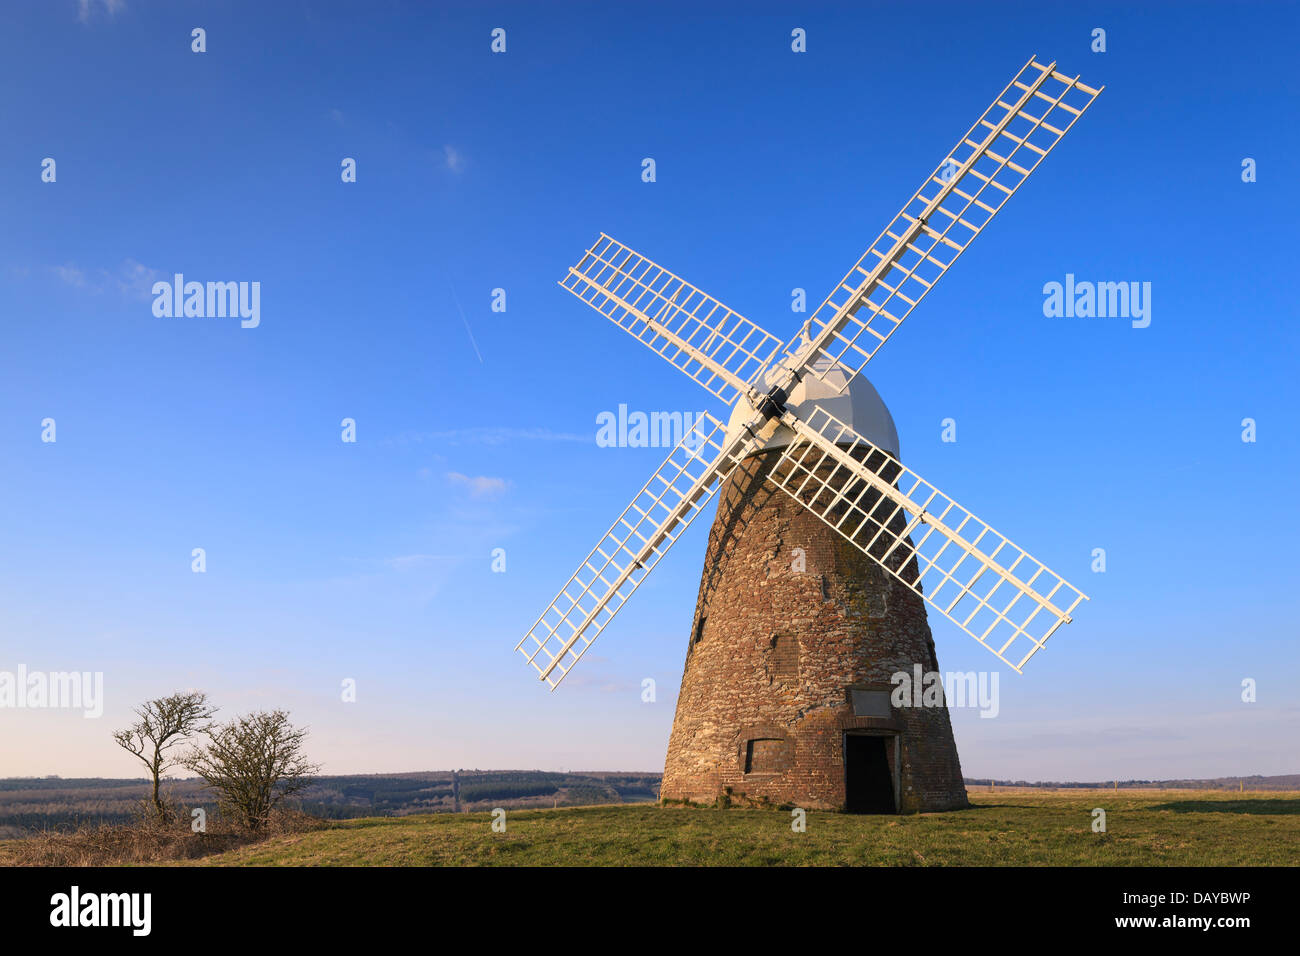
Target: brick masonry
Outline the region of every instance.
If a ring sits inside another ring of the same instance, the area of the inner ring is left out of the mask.
[[[889,708],[890,716],[855,716],[851,689],[891,690],[890,676],[920,663],[926,672],[939,669],[922,599],[766,478],[780,457],[776,450],[750,456],[724,483],[709,540],[661,789],[661,799],[711,803],[723,798],[735,803],[788,804],[810,809],[845,808],[844,734],[851,731],[898,737],[901,766],[895,766],[894,746],[886,747],[901,812],[948,810],[969,806],[946,706]],[[804,570],[795,570],[796,549],[803,549]]]

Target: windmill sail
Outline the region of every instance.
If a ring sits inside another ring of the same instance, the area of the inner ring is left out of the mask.
[[[833,363],[845,369],[845,388],[1060,140],[1101,92],[1055,70],[1055,63],[1043,65],[1031,58],[918,190],[812,316],[804,331],[786,347],[810,366],[822,359],[819,379]]]
[[[770,479],[1018,672],[1061,624],[1066,623],[1085,595],[998,532],[817,405],[805,422],[788,413],[782,421],[797,433],[770,474]]]
[[[684,280],[603,233],[600,238],[559,284],[643,343],[729,405],[746,392],[781,349],[781,341]]]
[[[727,442],[725,426],[706,412],[655,472],[516,647],[553,690],[706,504],[737,463],[751,451],[755,441],[746,434]]]
[[[667,458],[516,647],[553,690],[743,457],[759,450],[783,448],[770,479],[1018,672],[1087,596],[807,397],[812,377],[820,380],[822,400],[839,401],[864,366],[1102,92],[1031,57],[787,346],[713,297],[603,233],[559,284],[742,414],[731,438],[718,420],[706,415]],[[805,397],[787,405],[799,386]]]

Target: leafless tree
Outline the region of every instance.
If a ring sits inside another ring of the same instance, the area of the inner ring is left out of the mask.
[[[168,819],[169,811],[160,796],[160,780],[163,772],[179,762],[170,755],[171,750],[194,734],[206,731],[216,708],[209,707],[206,694],[198,691],[176,693],[146,702],[134,712],[139,719],[129,727],[112,734],[117,743],[144,763],[152,777],[152,805],[160,822]]]
[[[263,830],[274,807],[284,798],[305,788],[320,768],[306,760],[302,747],[308,731],[290,725],[287,711],[276,710],[251,713],[208,729],[209,743],[188,753],[181,763],[204,779],[206,787],[218,793],[221,808],[255,833]]]

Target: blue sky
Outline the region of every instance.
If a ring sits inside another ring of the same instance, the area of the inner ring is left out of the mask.
[[[743,5],[543,5],[83,3],[6,3],[0,21],[0,559],[0,669],[103,671],[105,715],[0,708],[0,774],[129,775],[138,769],[108,738],[140,700],[186,686],[206,689],[225,714],[281,705],[312,729],[311,753],[333,773],[472,767],[662,769],[708,528],[697,522],[556,694],[539,686],[511,648],[666,452],[595,445],[600,411],[726,409],[554,283],[603,230],[682,275],[784,340],[798,327],[790,290],[802,286],[815,307],[1031,53],[1107,90],[868,367],[898,424],[905,462],[1092,596],[1020,677],[1002,668],[1000,716],[953,711],[963,768],[969,776],[1084,779],[1296,772],[1300,685],[1296,637],[1297,306],[1293,263],[1296,7],[1289,5]],[[260,281],[261,321],[155,318],[149,285],[180,271],[190,279]],[[1043,285],[1065,278],[1152,283],[1152,322],[1043,316]],[[937,614],[931,621],[944,670],[990,670],[1000,663]],[[357,159],[357,183],[340,182],[342,157]],[[489,52],[494,27],[507,30],[507,53]],[[207,53],[190,52],[193,27],[207,30]],[[341,442],[341,419],[357,421],[357,443]],[[790,51],[793,28],[807,30],[807,53]],[[57,182],[41,182],[42,158],[57,160]],[[957,442],[940,441],[942,419],[957,420]],[[657,182],[641,182],[642,158],[656,159]],[[506,549],[507,573],[491,572],[492,549]],[[191,573],[194,547],[206,549],[207,573]],[[657,702],[641,703],[643,678],[657,681]],[[1258,702],[1240,701],[1245,678],[1258,681]],[[357,681],[357,702],[340,701],[340,682]],[[1257,160],[1258,182],[1241,181],[1245,157]],[[1257,420],[1258,441],[1240,440],[1245,417]],[[57,421],[57,442],[40,441],[45,417]],[[1095,27],[1107,30],[1106,53],[1090,50]],[[1089,568],[1096,547],[1108,553],[1104,575]],[[508,295],[504,314],[489,309],[496,287]]]

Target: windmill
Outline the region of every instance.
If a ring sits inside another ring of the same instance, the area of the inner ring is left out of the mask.
[[[861,370],[1101,92],[1031,57],[787,345],[671,272],[603,233],[560,284],[732,407],[727,424],[705,412],[641,489],[516,647],[553,690],[720,488],[722,496],[712,530],[660,797],[706,802],[723,797],[815,807],[906,811],[963,807],[967,801],[945,704],[899,708],[890,702],[891,673],[938,670],[923,600],[1018,673],[1087,596],[900,462],[893,419]]]

